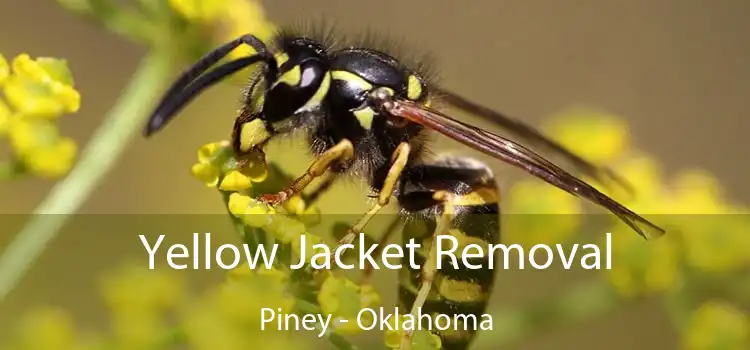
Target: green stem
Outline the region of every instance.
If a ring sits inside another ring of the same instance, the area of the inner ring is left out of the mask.
[[[34,211],[34,215],[29,222],[8,246],[0,259],[0,300],[4,299],[68,220],[70,215],[75,213],[114,166],[131,139],[138,133],[170,73],[171,56],[164,52],[149,52],[140,64],[131,81],[113,108],[96,131],[71,173],[56,185]]]

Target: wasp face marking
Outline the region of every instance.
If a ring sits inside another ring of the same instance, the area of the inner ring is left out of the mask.
[[[406,95],[408,99],[415,101],[419,101],[425,99],[427,92],[427,87],[424,83],[422,79],[413,74],[408,76],[407,91]]]
[[[373,109],[368,106],[361,108],[357,109],[352,112],[357,119],[361,127],[369,131],[372,127],[373,121],[377,113]]]
[[[274,57],[277,63],[277,65],[281,66],[289,60],[289,55],[285,52],[281,51],[274,54]]]

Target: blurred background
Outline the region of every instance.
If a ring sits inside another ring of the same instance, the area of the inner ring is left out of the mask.
[[[746,159],[750,81],[749,1],[740,0],[708,1],[703,0],[533,1],[510,0],[461,2],[441,0],[381,1],[376,2],[333,0],[304,1],[280,0],[262,2],[269,20],[277,25],[318,17],[330,18],[346,33],[372,29],[418,44],[414,50],[435,55],[442,84],[481,103],[535,125],[572,107],[593,107],[624,119],[629,126],[633,145],[659,160],[668,174],[695,167],[713,174],[724,188],[728,201],[750,203],[750,163]],[[135,138],[111,172],[79,211],[118,223],[124,214],[221,214],[225,212],[216,193],[197,182],[188,171],[199,145],[229,137],[242,83],[234,81],[211,90],[185,110],[177,122],[153,140]],[[80,112],[60,119],[62,133],[73,137],[82,149],[131,76],[146,48],[76,16],[53,1],[0,1],[0,51],[9,61],[19,53],[66,58],[82,97]],[[66,307],[84,326],[95,326],[104,318],[96,283],[104,273],[125,258],[145,258],[135,235],[99,233],[95,234],[62,234],[0,307],[0,339],[21,316],[35,306],[50,305]],[[647,297],[605,315],[539,333],[511,345],[515,349],[678,349],[680,339],[659,301]],[[576,280],[561,272],[505,271],[493,296],[494,307],[512,306],[550,294]],[[4,213],[0,247],[6,245],[21,226],[22,220],[44,197],[55,182],[22,178],[0,185],[0,213]],[[318,204],[326,214],[357,214],[367,209],[366,197],[352,194],[352,185],[342,184]],[[299,147],[286,147],[284,153],[269,151],[269,158],[293,173],[302,171],[310,160]],[[496,169],[503,187],[520,174],[500,164]],[[454,143],[442,140],[435,142],[437,149],[461,149]],[[211,282],[216,275],[198,273],[194,279]],[[175,72],[186,64],[175,60]],[[492,342],[484,342],[482,348],[493,348]],[[130,216],[137,221],[146,216]]]

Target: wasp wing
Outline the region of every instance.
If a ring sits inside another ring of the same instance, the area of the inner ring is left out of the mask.
[[[446,103],[451,106],[493,122],[497,124],[516,136],[534,145],[542,147],[547,151],[561,155],[563,157],[585,175],[590,177],[606,185],[605,179],[608,178],[617,183],[625,189],[631,194],[633,194],[632,186],[624,179],[608,168],[597,166],[585,160],[557,142],[544,135],[536,129],[518,120],[502,114],[478,104],[450,91],[440,88],[434,88],[440,97],[440,101]]]
[[[607,209],[645,238],[649,239],[663,235],[665,231],[585,182],[576,177],[538,154],[523,146],[510,140],[459,121],[439,111],[405,100],[394,100],[389,103],[384,104],[383,108],[390,114],[424,126],[491,156],[522,169],[551,184],[574,195],[584,198]],[[646,226],[652,230],[643,230],[639,224]]]

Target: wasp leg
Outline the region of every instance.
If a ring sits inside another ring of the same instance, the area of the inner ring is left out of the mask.
[[[384,233],[376,242],[377,246],[372,255],[375,256],[379,256],[385,244],[392,236],[396,231],[401,221],[399,217],[396,217],[389,225],[386,229]],[[372,275],[373,270],[373,266],[368,263],[365,267],[361,281],[362,284],[369,284],[370,279]]]
[[[302,196],[307,207],[314,205],[323,193],[327,192],[336,181],[339,177],[339,173],[331,172],[330,171],[326,173],[325,177],[320,184],[308,193],[303,194]]]
[[[317,157],[314,162],[310,165],[305,174],[295,180],[283,190],[275,194],[270,194],[262,195],[260,199],[265,202],[271,205],[277,205],[287,200],[291,197],[302,192],[313,180],[323,175],[335,164],[348,162],[352,160],[354,156],[354,151],[352,143],[348,140],[344,139]]]
[[[401,175],[407,164],[411,150],[410,144],[401,142],[392,155],[391,165],[386,176],[382,187],[378,193],[378,197],[377,201],[371,208],[347,233],[339,242],[339,245],[352,243],[356,237],[357,233],[362,231],[365,226],[372,218],[376,214],[385,206],[389,203]]]
[[[437,220],[437,226],[432,236],[432,243],[426,258],[426,262],[422,268],[422,274],[421,283],[411,307],[410,313],[415,320],[420,320],[419,316],[420,310],[425,303],[432,287],[437,269],[437,246],[436,242],[438,235],[447,234],[450,224],[454,215],[454,208],[451,194],[444,192],[436,192],[433,198],[443,202],[443,212]],[[404,334],[401,344],[400,350],[407,350],[410,348],[413,336],[413,331],[406,330]]]
[[[478,161],[461,157],[445,157],[432,162],[407,168],[402,176],[398,198],[399,204],[408,217],[403,236],[404,243],[412,239],[423,247],[415,252],[414,261],[417,267],[405,262],[401,271],[399,293],[400,306],[409,310],[416,324],[424,330],[428,326],[420,315],[430,315],[433,323],[432,330],[436,329],[436,316],[445,315],[451,320],[448,329],[435,331],[441,338],[444,349],[458,350],[467,349],[482,319],[494,282],[494,273],[489,267],[490,256],[483,254],[479,257],[462,257],[461,251],[467,244],[477,244],[485,254],[488,245],[497,243],[500,238],[500,223],[499,190],[489,169]],[[410,349],[413,332],[406,331],[402,340],[401,350]],[[454,242],[459,246],[449,254]],[[441,249],[438,253],[438,239]],[[469,252],[475,254],[476,248]]]

